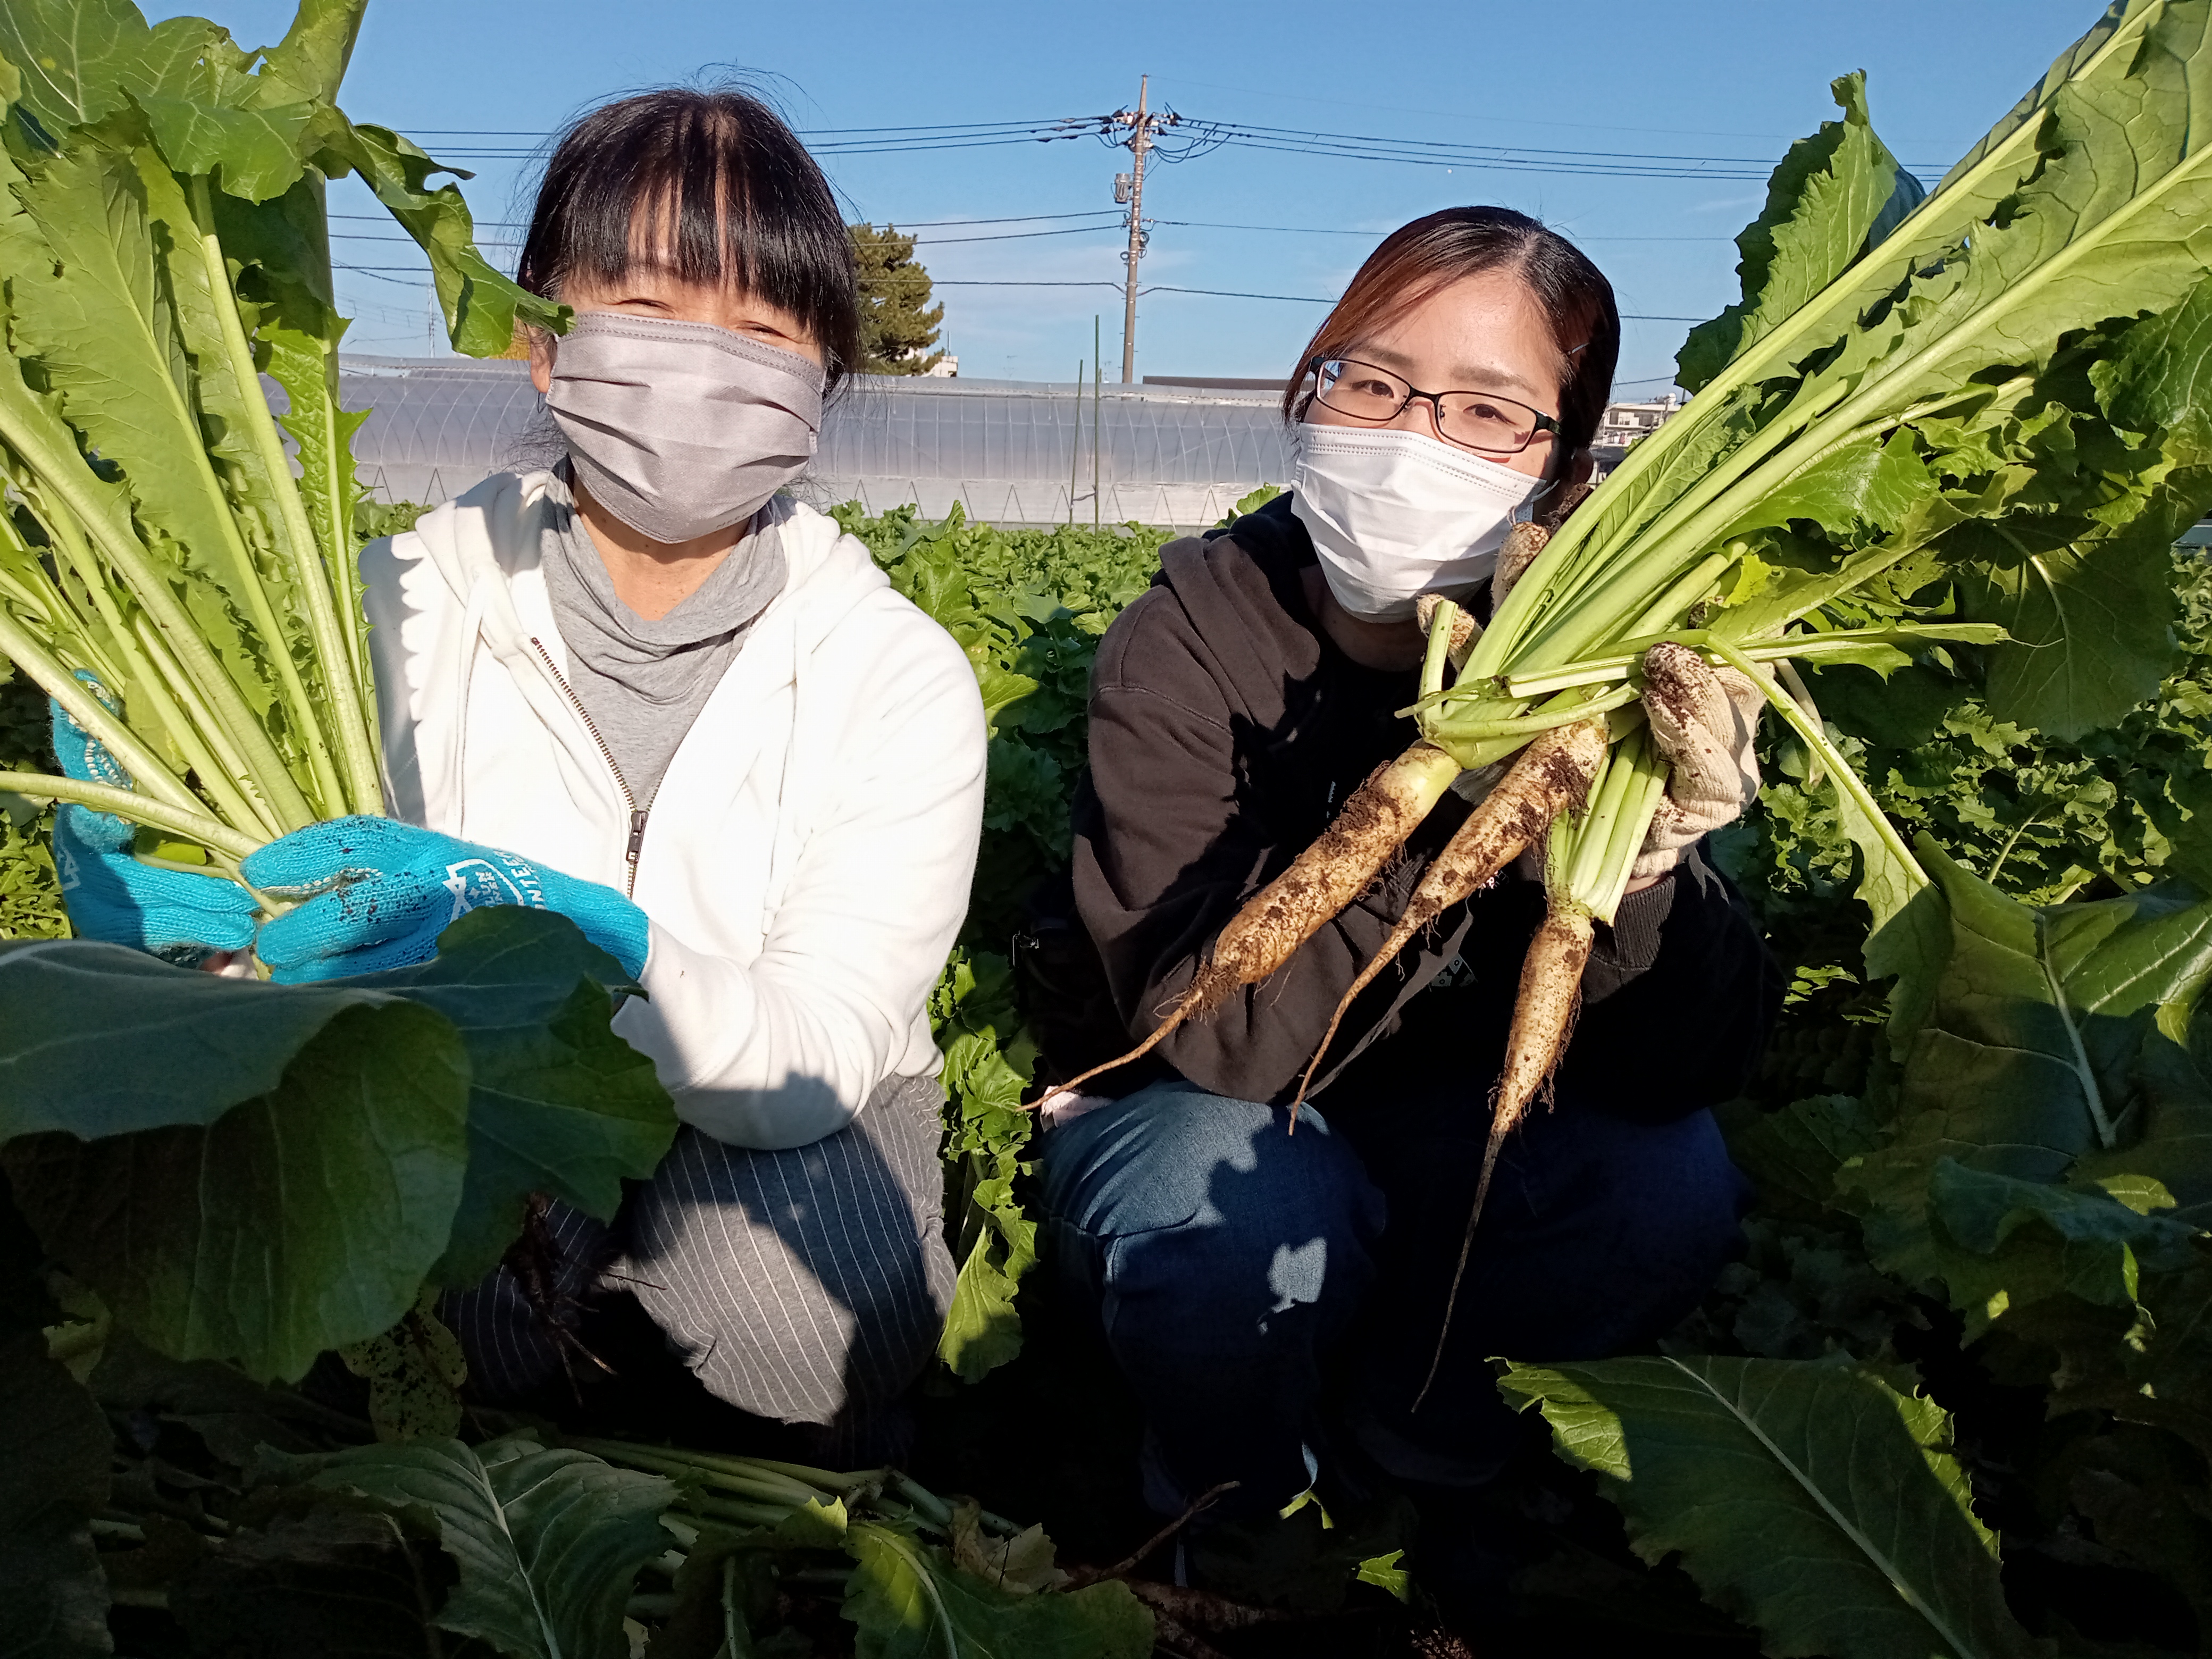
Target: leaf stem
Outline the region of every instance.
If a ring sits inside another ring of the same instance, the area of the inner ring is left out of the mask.
[[[1805,744],[1833,773],[1838,788],[1863,814],[1887,850],[1917,887],[1929,885],[1929,878],[1852,767],[1820,726],[1787,692],[1758,669],[1752,659],[1730,643],[1716,638],[1709,641],[1707,648],[1750,678],[1765,693],[1770,703]]]
[[[143,793],[46,775],[0,771],[0,791],[83,805],[160,830],[238,860],[247,858],[263,844],[224,825],[203,812],[179,809]]]
[[[204,813],[204,806],[166,763],[155,754],[57,659],[0,610],[0,653],[20,666],[54,699],[80,726],[106,747],[140,790],[174,809],[191,814]]]
[[[122,492],[103,498],[94,488],[100,482],[73,448],[58,450],[49,433],[33,428],[12,389],[0,384],[0,441],[14,450],[51,498],[40,505],[40,516],[50,520],[56,508],[70,514],[147,612],[252,764],[253,777],[287,830],[304,827],[316,817],[270,738],[130,526],[112,510]],[[68,432],[54,422],[65,442]],[[271,653],[283,655],[277,641]]]
[[[330,578],[264,394],[222,246],[215,230],[208,178],[196,174],[188,181],[201,256],[222,335],[222,346],[251,435],[276,498],[282,532],[329,702],[328,737],[338,757],[337,766],[313,744],[319,777],[327,771],[332,815],[380,810],[381,786],[374,757],[368,753],[360,687],[354,672],[353,652],[340,625]],[[324,730],[317,712],[302,696],[303,737]],[[290,662],[280,634],[269,643],[285,666]],[[299,685],[295,669],[288,680],[288,690]]]

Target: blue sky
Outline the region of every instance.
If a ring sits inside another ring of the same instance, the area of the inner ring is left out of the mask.
[[[2100,10],[2096,0],[1583,0],[1567,6],[1483,0],[1109,5],[863,0],[740,8],[705,0],[535,0],[528,6],[460,0],[372,0],[342,101],[353,118],[394,126],[478,175],[464,187],[480,222],[526,212],[529,162],[471,152],[529,149],[532,136],[621,91],[734,70],[772,96],[799,130],[1034,120],[1100,114],[1135,102],[1139,74],[1151,74],[1153,101],[1196,118],[1428,142],[1751,161],[1698,172],[1759,172],[1832,112],[1827,82],[1863,68],[1877,130],[1907,165],[1940,173]],[[1498,202],[1538,216],[1579,241],[1613,281],[1625,313],[1704,318],[1735,296],[1734,236],[1763,200],[1763,183],[1737,177],[1623,178],[1317,157],[1232,145],[1152,172],[1146,217],[1288,228],[1247,231],[1157,224],[1142,270],[1147,283],[1314,298],[1333,296],[1383,233],[1418,214],[1464,202]],[[852,216],[904,224],[1110,210],[1113,176],[1128,157],[1086,137],[1049,144],[824,157]],[[1103,314],[1109,380],[1120,372],[1121,298],[1108,287],[943,286],[945,340],[968,375],[1066,380],[1091,354],[1093,313]],[[1324,308],[1317,304],[1158,293],[1139,300],[1138,374],[1261,375],[1285,372]],[[1054,221],[925,228],[921,258],[939,281],[1118,283],[1121,234],[1104,218],[1070,234]],[[337,243],[343,262],[403,270],[340,274],[356,349],[411,355],[431,351],[428,287],[408,245],[362,239]],[[1685,323],[1626,323],[1620,392],[1638,396],[1664,386]],[[148,8],[148,13],[207,10],[246,44],[275,40],[291,14],[282,0]],[[350,183],[332,191],[334,214],[374,210]],[[397,230],[346,218],[333,228],[370,238]]]

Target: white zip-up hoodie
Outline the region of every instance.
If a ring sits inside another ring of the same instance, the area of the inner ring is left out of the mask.
[[[634,866],[626,854],[639,820],[565,678],[568,664],[538,558],[550,473],[495,476],[362,556],[389,810],[394,817],[629,892],[651,922],[644,990],[616,1017],[615,1030],[653,1060],[682,1120],[733,1145],[770,1149],[802,1146],[845,1127],[884,1080],[939,1069],[925,1005],[966,909],[981,830],[987,728],[973,670],[955,641],[890,587],[860,543],[803,504],[772,502],[788,568],[785,588],[759,616],[670,763],[646,816]]]

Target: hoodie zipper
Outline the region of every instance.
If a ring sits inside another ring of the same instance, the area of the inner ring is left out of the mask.
[[[625,897],[633,898],[650,805],[640,807],[610,749],[584,705],[554,663],[538,637],[532,635],[531,641],[551,678],[571,702],[609,768],[630,816],[629,835],[624,855],[626,866]]]

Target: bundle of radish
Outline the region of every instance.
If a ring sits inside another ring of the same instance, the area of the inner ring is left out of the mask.
[[[30,774],[0,774],[0,790],[92,806],[144,826],[140,854],[228,876],[255,847],[316,820],[381,811],[374,705],[353,562],[359,487],[348,444],[364,416],[339,407],[337,351],[347,323],[336,311],[324,198],[326,180],[356,173],[425,252],[456,348],[482,356],[508,347],[519,318],[559,329],[566,315],[495,272],[472,245],[470,216],[455,187],[429,188],[437,164],[399,135],[349,121],[333,102],[367,0],[307,0],[279,46],[248,52],[208,20],[176,16],[150,28],[127,0],[12,0],[0,13],[0,261],[9,357],[0,363],[0,465],[9,501],[0,522],[0,653],[37,681],[128,775],[129,787]],[[289,398],[281,432],[262,390],[264,374]]]
[[[1642,721],[1640,699],[1693,655],[1757,684],[1839,794],[1876,930],[1869,964],[1886,972],[1882,933],[1926,878],[1817,719],[1776,684],[1789,661],[1893,670],[1916,659],[1978,678],[1996,716],[2069,738],[2109,723],[2155,690],[2172,654],[2168,550],[2212,499],[2212,0],[2121,0],[1929,195],[1875,137],[1856,74],[1833,83],[1843,116],[1793,147],[1771,179],[1765,211],[1740,236],[1743,301],[1691,333],[1678,368],[1693,401],[1649,437],[1546,544],[1477,636],[1451,605],[1435,606],[1413,748],[1352,798],[1337,825],[1226,927],[1189,992],[1139,1050],[1240,985],[1257,985],[1369,881],[1459,768],[1517,761],[1425,880],[1401,924],[1346,1003],[1426,923],[1489,878],[1546,823],[1547,913],[1524,970],[1474,1214],[1503,1139],[1541,1092],[1567,1034],[1595,924],[1609,920],[1667,786],[1666,763]]]

